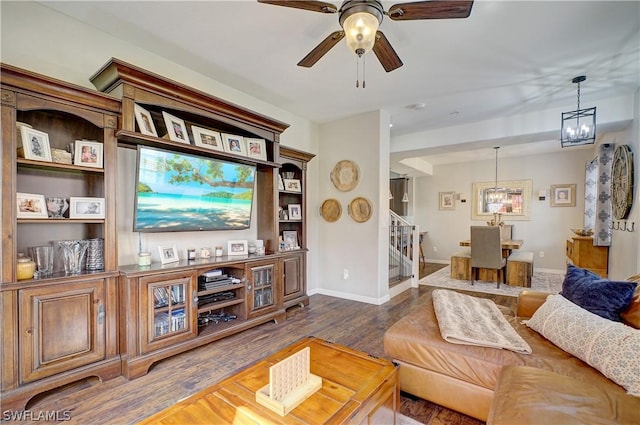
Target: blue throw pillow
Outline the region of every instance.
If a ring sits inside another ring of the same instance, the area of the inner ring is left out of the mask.
[[[617,321],[621,321],[620,315],[630,303],[637,285],[635,282],[623,281],[613,281],[601,278],[600,276],[590,271],[572,265],[568,265],[566,274],[560,294],[577,305],[597,315],[610,320]]]

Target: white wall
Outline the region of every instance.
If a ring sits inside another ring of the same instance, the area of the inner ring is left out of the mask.
[[[182,65],[168,61],[123,40],[112,36],[34,2],[0,2],[1,36],[0,58],[2,62],[93,89],[89,78],[113,56],[130,63],[270,117],[291,124],[281,137],[282,144],[317,154],[318,138],[318,127],[308,120],[274,106],[265,101],[227,86],[193,71]],[[138,235],[132,232],[133,184],[135,173],[135,155],[120,148],[118,158],[119,164],[118,187],[118,260],[121,265],[133,263],[138,249]],[[256,229],[254,223],[249,231],[225,232],[198,232],[159,234],[146,234],[142,236],[144,248],[152,252],[154,261],[158,261],[157,245],[168,242],[175,243],[182,257],[188,247],[223,245],[230,239],[256,239]],[[318,185],[317,158],[309,164],[308,181],[310,206],[317,203],[316,191],[312,189]],[[311,249],[308,262],[308,284],[311,289],[317,286],[317,254]],[[308,225],[308,245],[314,247],[317,243],[316,216],[310,214]]]
[[[498,180],[532,180],[531,221],[519,221],[504,219],[505,223],[514,225],[514,238],[525,240],[523,250],[535,252],[534,268],[560,271],[565,269],[565,239],[571,235],[570,228],[582,227],[585,163],[593,157],[591,150],[575,150],[565,149],[561,153],[498,160]],[[470,225],[482,225],[485,221],[472,221],[471,216],[471,190],[473,182],[492,182],[495,178],[495,160],[435,166],[433,176],[416,178],[415,209],[415,221],[423,232],[428,232],[423,245],[427,259],[448,262],[452,253],[460,249],[459,241],[470,238],[469,229]],[[552,184],[577,184],[576,207],[550,207],[549,197],[544,201],[537,200],[538,190],[545,189],[549,193],[549,189]],[[462,193],[467,199],[466,203],[456,202],[455,210],[438,210],[438,192],[451,192]],[[539,251],[544,251],[544,258],[539,257]]]
[[[387,299],[388,287],[388,250],[388,227],[383,226],[388,219],[388,177],[389,116],[383,112],[377,111],[362,114],[320,126],[319,185],[319,197],[317,205],[310,205],[310,210],[319,215],[319,208],[324,199],[333,198],[339,201],[342,207],[342,216],[337,222],[329,223],[321,219],[319,223],[318,265],[321,282],[318,292],[371,303],[379,304]],[[330,180],[330,172],[340,160],[351,160],[358,164],[360,171],[359,183],[351,192],[342,192],[335,188]],[[371,219],[364,223],[357,223],[348,215],[348,205],[355,197],[364,197],[371,201],[374,210]],[[348,279],[343,279],[344,269],[348,270]],[[380,253],[384,247],[384,256]]]

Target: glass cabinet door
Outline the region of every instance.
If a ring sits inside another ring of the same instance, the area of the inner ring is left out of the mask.
[[[253,285],[253,309],[263,308],[274,304],[274,292],[273,288],[274,276],[274,265],[269,265],[265,266],[251,268]]]
[[[158,337],[173,332],[178,332],[186,329],[187,325],[185,308],[187,287],[187,282],[166,285],[152,285],[149,289],[153,291],[154,331],[154,337]]]

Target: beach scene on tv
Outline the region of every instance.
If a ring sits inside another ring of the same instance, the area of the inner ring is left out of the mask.
[[[140,148],[138,155],[138,172],[134,226],[134,231],[162,232],[179,231],[226,230],[247,229],[250,225],[255,173],[255,167],[230,163],[218,160],[149,148]]]

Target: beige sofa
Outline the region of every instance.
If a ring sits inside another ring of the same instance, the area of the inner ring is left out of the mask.
[[[578,392],[567,399],[575,400],[583,396],[586,401],[596,393],[607,397],[600,405],[614,408],[605,408],[589,413],[594,419],[593,423],[640,423],[640,398],[628,395],[624,389],[579,359],[559,348],[521,322],[522,318],[529,318],[544,301],[549,294],[524,290],[518,298],[516,315],[508,311],[503,311],[508,321],[532,348],[532,354],[528,355],[505,350],[465,345],[450,344],[441,338],[432,303],[428,303],[397,322],[385,333],[383,341],[385,353],[400,365],[400,386],[403,391],[484,421],[488,420],[494,398],[494,392],[499,383],[503,384],[503,390],[512,395],[525,390],[528,404],[536,420],[532,422],[520,421],[518,423],[553,423],[545,419],[545,409],[552,413],[563,407],[563,398],[552,395],[553,382],[562,383],[567,377],[581,384],[572,386]],[[523,404],[510,399],[510,403],[500,403],[496,400],[490,423],[511,423]],[[536,388],[518,384],[532,379],[544,384],[549,388],[535,394]],[[637,304],[635,314],[640,315],[640,288],[634,297]],[[577,407],[567,405],[568,410]],[[598,414],[603,417],[595,421]],[[560,393],[563,387],[558,385]]]

